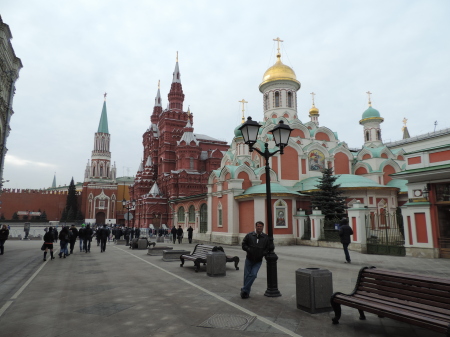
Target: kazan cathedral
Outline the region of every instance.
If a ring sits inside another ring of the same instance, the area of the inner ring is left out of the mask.
[[[284,155],[277,154],[270,158],[273,226],[275,244],[335,245],[323,239],[323,216],[319,210],[312,210],[312,214],[307,215],[311,210],[309,196],[303,193],[315,190],[323,168],[333,168],[334,174],[339,175],[336,183],[340,184],[347,202],[348,214],[354,233],[351,247],[365,253],[369,242],[382,243],[392,239],[392,234],[381,234],[396,226],[397,232],[393,238],[404,250],[398,255],[408,255],[430,257],[438,257],[435,242],[438,235],[430,220],[431,209],[417,207],[427,201],[424,197],[427,190],[423,183],[416,186],[416,190],[408,191],[408,180],[398,175],[407,170],[409,161],[405,148],[412,150],[418,146],[423,148],[426,142],[436,142],[436,138],[417,143],[407,139],[403,142],[383,144],[381,125],[384,119],[371,103],[369,94],[368,107],[362,114],[359,122],[365,143],[360,150],[350,149],[337,133],[319,122],[319,110],[314,103],[314,96],[308,120],[300,120],[297,108],[297,93],[302,87],[293,69],[283,63],[279,48],[276,61],[264,74],[259,89],[262,95],[264,109],[257,142],[254,147],[264,152],[265,142],[271,151],[278,150],[270,132],[281,120],[293,129],[288,146],[284,148]],[[255,151],[251,152],[245,143],[238,125],[234,131],[234,137],[229,148],[224,154],[219,168],[211,172],[208,179],[207,205],[208,225],[206,231],[196,231],[196,239],[228,244],[239,244],[245,235],[254,229],[254,223],[260,219],[267,224],[266,209],[265,160]],[[379,223],[367,223],[371,217],[383,214],[396,214],[402,208],[404,213],[401,228],[397,224],[389,223],[389,216]],[[174,224],[186,226],[186,221],[177,221],[177,207],[189,207],[188,202],[184,203],[180,201],[174,208]],[[446,155],[441,159],[450,163]],[[449,144],[447,135],[444,143]]]

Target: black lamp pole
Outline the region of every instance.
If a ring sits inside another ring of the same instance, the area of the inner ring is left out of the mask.
[[[136,204],[136,201],[133,199],[131,202],[124,199],[122,201],[123,207],[127,209],[127,227],[129,227],[130,209],[134,208]]]
[[[267,228],[269,240],[269,251],[265,258],[266,258],[267,279],[267,288],[264,295],[270,297],[278,297],[282,295],[278,289],[277,270],[277,263],[278,257],[274,251],[275,250],[273,234],[273,224],[271,198],[270,171],[269,158],[273,156],[277,153],[283,154],[283,149],[288,144],[290,133],[293,130],[281,120],[277,126],[272,131],[276,145],[280,149],[273,152],[269,151],[267,141],[265,144],[264,152],[252,147],[256,142],[259,129],[261,125],[248,117],[247,121],[240,127],[245,143],[249,145],[250,152],[255,151],[265,158],[266,190],[266,201],[267,223]]]

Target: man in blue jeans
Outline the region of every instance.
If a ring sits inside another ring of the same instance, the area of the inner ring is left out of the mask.
[[[243,240],[242,245],[242,249],[247,252],[245,263],[244,276],[244,284],[241,290],[240,295],[243,300],[249,298],[251,287],[261,266],[263,257],[267,255],[269,248],[269,240],[267,235],[263,233],[264,223],[258,220],[255,225],[255,231],[247,234]]]

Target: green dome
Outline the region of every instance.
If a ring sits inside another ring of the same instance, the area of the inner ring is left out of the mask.
[[[238,129],[243,125],[241,124],[237,126],[234,130],[235,137],[241,137],[243,136],[241,130]]]
[[[373,118],[380,117],[380,115],[379,111],[375,109],[370,106],[369,106],[367,110],[365,110],[362,116],[362,119]]]

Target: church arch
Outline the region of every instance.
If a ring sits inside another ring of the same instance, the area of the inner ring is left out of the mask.
[[[194,223],[195,221],[195,209],[194,205],[191,205],[189,208],[188,215],[188,219],[189,223]]]
[[[292,92],[288,92],[287,95],[287,106],[289,107],[293,107],[293,103]]]
[[[284,155],[281,156],[281,179],[292,180],[299,180],[299,154],[297,150],[290,146],[285,148],[284,149]]]
[[[278,199],[274,204],[273,208],[274,220],[274,228],[287,228],[288,226],[288,218],[289,220],[287,203],[283,200],[282,199]]]
[[[334,156],[334,174],[350,174],[350,163],[351,163],[349,158],[348,155],[343,152],[337,152]]]
[[[275,104],[273,105],[276,107],[280,107],[280,92],[278,91],[276,91],[274,95]]]

